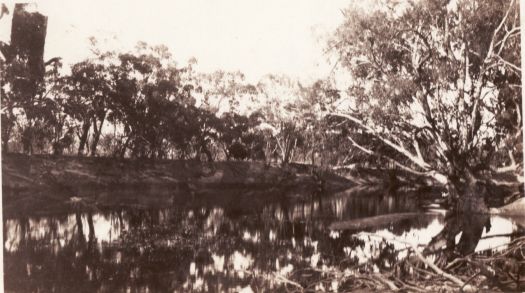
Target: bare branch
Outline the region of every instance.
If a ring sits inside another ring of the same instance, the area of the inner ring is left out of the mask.
[[[421,152],[420,149],[419,144],[417,140],[418,139],[414,139],[413,141],[413,145],[416,151],[418,158],[423,161],[423,157]]]
[[[380,274],[374,274],[373,276],[383,283],[383,284],[387,285],[389,289],[394,291],[398,291],[399,289],[394,283],[386,278]]]
[[[467,285],[460,279],[454,276],[443,271],[430,260],[424,257],[415,245],[413,243],[397,240],[399,239],[394,239],[376,234],[365,232],[361,232],[357,235],[364,235],[372,237],[376,237],[384,239],[388,241],[392,241],[401,243],[407,245],[412,248],[415,254],[418,258],[435,272],[439,275],[453,282],[457,285],[465,290]]]
[[[397,151],[405,156],[412,161],[421,168],[426,170],[430,170],[430,165],[422,160],[421,160],[416,156],[409,151],[390,140],[380,136],[377,132],[370,127],[366,125],[360,120],[352,116],[347,114],[337,113],[330,113],[329,115],[345,118],[351,120],[369,133],[373,135],[389,146],[393,148]]]
[[[509,67],[510,67],[519,74],[521,74],[521,68],[503,59],[501,56],[497,55],[496,56],[500,62]]]
[[[513,155],[511,150],[508,150],[509,160],[510,158],[511,163],[509,166],[501,167],[494,170],[492,171],[496,173],[496,174],[500,174],[504,173],[517,171],[518,167],[515,160],[514,155]]]
[[[485,61],[491,57],[493,53],[496,37],[499,32],[504,25],[507,19],[509,14],[512,9],[514,4],[514,0],[512,0],[510,3],[509,7],[506,12],[502,20],[498,26],[495,30],[492,37],[486,57]]]
[[[413,169],[404,165],[393,159],[389,157],[375,152],[360,145],[354,140],[350,137],[347,138],[352,142],[353,145],[362,151],[370,155],[374,155],[381,158],[384,158],[388,160],[396,166],[410,173],[421,176],[433,177],[433,174],[432,174],[428,172],[420,172]]]
[[[523,184],[518,181],[505,181],[492,179],[491,182],[493,184],[497,186],[517,187]]]
[[[500,41],[494,46],[498,47],[499,45],[499,48],[497,54],[498,55],[500,55],[505,46],[507,39],[513,36],[516,36],[520,34],[521,28],[519,27],[514,27],[514,28],[507,32],[501,41]]]
[[[349,165],[344,165],[336,166],[332,167],[332,170],[340,170],[351,169],[355,169],[356,165],[357,164],[347,164]]]
[[[369,155],[376,155],[376,153],[369,149],[363,147],[353,140],[349,135],[348,139],[352,142],[353,145],[365,153]]]

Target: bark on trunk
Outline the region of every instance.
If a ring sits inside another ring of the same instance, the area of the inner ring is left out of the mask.
[[[201,146],[201,150],[206,156],[208,160],[208,162],[213,162],[213,158],[211,153],[208,149],[205,143],[202,143]]]
[[[487,187],[484,182],[478,179],[467,169],[455,174],[455,176],[450,176],[448,186],[450,199],[452,200],[452,208],[455,212],[467,214],[485,214],[489,211],[485,201],[485,198],[488,192]]]
[[[80,140],[79,141],[78,156],[82,156],[84,151],[87,140],[90,127],[90,121],[88,120],[86,121],[84,121],[81,132]]]
[[[76,220],[77,230],[79,241],[83,243],[84,241],[85,243],[85,236],[83,230],[83,225],[81,216],[80,212],[76,212],[75,214]]]
[[[11,135],[12,126],[10,125],[5,125],[6,129],[3,134],[2,141],[2,149],[3,153],[8,153],[9,151],[9,144],[8,146],[9,139]]]
[[[93,138],[91,149],[91,156],[96,156],[96,150],[100,138],[101,130],[105,120],[105,114],[101,119],[100,124],[97,128],[96,120],[93,121],[93,125],[94,129]]]
[[[446,258],[452,258],[456,256],[453,252],[457,252],[463,255],[468,255],[474,251],[482,235],[484,229],[490,230],[490,217],[485,214],[464,214],[460,215],[454,215],[446,219],[446,223],[442,231],[432,238],[430,242],[424,250],[423,254],[426,255],[444,252]],[[462,233],[458,243],[456,245],[456,236]]]
[[[89,229],[89,233],[88,235],[90,242],[93,238],[94,239],[94,230],[93,216],[92,212],[89,212],[87,216],[88,225]]]
[[[123,158],[124,158],[126,151],[127,151],[130,140],[130,139],[129,135],[126,139],[126,140],[120,151],[120,157]]]

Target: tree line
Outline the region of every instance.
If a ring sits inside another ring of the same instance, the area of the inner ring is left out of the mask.
[[[313,107],[308,106],[314,93],[338,94],[321,81],[307,87],[285,76],[268,75],[255,84],[247,83],[242,72],[225,72],[201,73],[194,70],[196,60],[192,59],[184,66],[179,66],[166,46],[153,46],[140,41],[130,52],[101,51],[95,38],[91,38],[92,56],[69,66],[63,66],[61,58],[53,58],[47,62],[43,62],[43,50],[34,52],[35,44],[16,40],[30,38],[45,41],[45,30],[35,30],[35,26],[44,27],[48,19],[37,13],[27,13],[21,4],[15,7],[11,45],[3,44],[4,59],[0,59],[2,110],[2,148],[4,152],[20,152],[28,154],[43,154],[161,159],[238,160],[246,159],[285,163],[300,161],[321,162],[319,152],[327,145],[338,139],[337,134],[327,136],[315,122],[324,118],[312,114]],[[31,60],[39,60],[39,71],[35,70]]]
[[[481,181],[503,186],[518,186],[523,180],[523,129],[519,3],[515,0],[480,1],[474,0],[448,1],[444,0],[394,1],[371,1],[377,5],[364,10],[357,5],[343,11],[344,21],[333,33],[327,44],[329,56],[335,58],[335,66],[330,76],[306,86],[285,76],[267,75],[256,84],[246,82],[242,73],[221,71],[205,74],[194,71],[195,59],[183,67],[177,66],[168,48],[139,43],[133,52],[103,52],[94,48],[92,57],[72,65],[70,74],[62,74],[60,59],[35,63],[32,52],[16,49],[2,63],[2,150],[85,155],[101,155],[140,158],[197,158],[205,160],[236,159],[271,160],[285,163],[296,161],[340,167],[367,162],[379,167],[388,165],[448,186],[454,195],[465,193],[468,186]],[[25,44],[12,38],[11,47]],[[345,86],[335,81],[346,78]],[[43,74],[41,78],[35,78],[35,72]]]

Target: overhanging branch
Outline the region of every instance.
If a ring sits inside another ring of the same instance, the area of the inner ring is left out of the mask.
[[[401,146],[386,138],[380,136],[375,130],[368,126],[364,124],[361,120],[357,118],[347,114],[337,113],[331,113],[327,115],[331,115],[348,119],[352,121],[368,132],[368,133],[373,135],[387,145],[391,147],[409,159],[421,168],[426,170],[430,170],[430,165],[411,153],[411,152]]]
[[[421,172],[413,169],[400,163],[397,161],[385,155],[379,154],[358,144],[358,143],[349,136],[348,138],[356,148],[370,155],[373,155],[381,158],[385,158],[398,167],[410,173],[421,176],[425,176],[432,177],[433,175],[427,172]]]

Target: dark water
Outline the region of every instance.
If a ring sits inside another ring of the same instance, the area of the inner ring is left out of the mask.
[[[43,216],[13,216],[4,220],[4,266],[5,290],[19,292],[103,292],[244,291],[285,291],[278,277],[305,274],[300,277],[306,283],[321,277],[305,268],[324,270],[335,268],[351,268],[357,264],[367,263],[365,268],[371,271],[387,269],[404,256],[400,245],[373,239],[358,233],[366,231],[417,244],[426,244],[446,226],[444,215],[440,213],[425,214],[415,195],[378,192],[351,191],[329,196],[311,195],[283,200],[256,200],[265,196],[272,198],[271,194],[238,190],[170,198],[163,201],[140,200],[141,196],[137,196],[136,200],[118,204],[115,198],[104,203],[70,204],[60,212],[55,211]],[[465,227],[474,228],[472,235],[464,246],[466,250],[502,249],[514,236],[506,234],[523,232],[524,220],[483,216],[481,219],[456,219]],[[421,213],[394,222],[382,221],[376,225],[365,225],[358,229],[330,230],[330,225],[355,219],[395,213]],[[328,289],[337,290],[339,285],[336,281]]]

